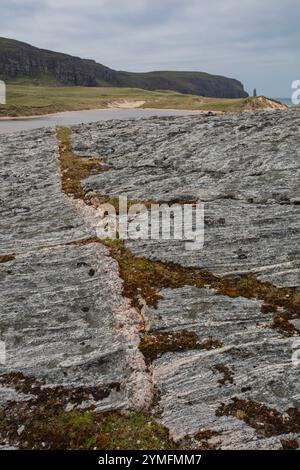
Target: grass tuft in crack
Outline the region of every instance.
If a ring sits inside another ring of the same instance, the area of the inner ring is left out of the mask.
[[[123,240],[99,240],[110,249],[110,254],[118,263],[121,276],[124,282],[124,295],[131,300],[134,307],[141,308],[141,298],[143,298],[147,305],[156,308],[159,301],[162,297],[160,291],[164,288],[180,288],[186,286],[193,286],[199,288],[206,286],[215,289],[216,293],[234,298],[239,297],[262,300],[265,304],[272,305],[272,313],[276,312],[276,307],[281,307],[285,310],[283,322],[276,317],[270,326],[278,330],[285,336],[299,335],[300,333],[289,321],[294,318],[300,318],[300,293],[291,288],[279,288],[268,282],[259,280],[253,275],[249,275],[230,277],[219,277],[211,273],[170,263],[166,263],[135,256],[131,251],[127,249]]]
[[[59,144],[59,149],[61,172],[62,188],[65,194],[76,199],[84,199],[87,192],[82,185],[82,180],[83,180],[93,174],[101,173],[107,169],[102,160],[98,159],[94,159],[87,157],[81,157],[74,154],[72,148],[70,140],[71,130],[65,127],[57,127],[57,137]]]

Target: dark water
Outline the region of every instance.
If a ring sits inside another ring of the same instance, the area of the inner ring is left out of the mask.
[[[98,110],[80,111],[60,113],[47,116],[43,116],[35,118],[10,120],[0,120],[0,134],[9,133],[40,128],[43,127],[52,127],[58,125],[64,125],[68,126],[83,123],[87,123],[106,120],[136,118],[136,119],[154,116],[172,116],[194,114],[193,112],[174,110],[161,110],[139,109],[106,109],[104,110]]]

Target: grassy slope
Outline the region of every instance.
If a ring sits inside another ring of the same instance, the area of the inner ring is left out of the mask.
[[[147,101],[143,107],[152,108],[194,110],[233,111],[241,111],[247,99],[227,99],[205,98],[193,95],[184,95],[176,92],[162,91],[158,91],[152,92],[144,90],[132,88],[97,87],[68,87],[46,86],[37,86],[27,85],[23,83],[19,84],[8,84],[7,89],[7,106],[0,105],[0,117],[9,116],[24,116],[39,115],[64,111],[105,108],[109,106],[112,102],[120,100],[128,100]]]
[[[188,71],[162,71],[138,73],[114,70],[93,61],[38,48],[18,41],[0,37],[0,78],[9,81],[17,77],[19,82],[24,80],[32,85],[93,86],[110,86],[130,88],[137,88],[154,91],[158,89],[171,90],[182,93],[206,96],[229,97],[243,97],[247,96],[241,83],[235,79],[209,74],[204,72]],[[47,70],[48,77],[45,76]]]
[[[220,76],[212,75],[202,72],[190,72],[168,71],[155,71],[157,72],[137,73],[119,72],[119,78],[120,86],[132,87],[136,87],[149,90],[155,90],[160,89],[177,91],[181,93],[214,97],[231,96],[242,97],[242,85],[236,80]],[[219,94],[222,87],[223,93]]]

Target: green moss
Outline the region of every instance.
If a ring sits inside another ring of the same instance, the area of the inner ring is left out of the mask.
[[[108,387],[108,391],[95,387],[80,388],[48,387],[32,378],[19,373],[0,375],[0,383],[14,389],[19,392],[30,393],[32,398],[24,402],[11,402],[7,405],[0,408],[0,440],[6,438],[11,445],[17,444],[20,449],[97,449],[101,450],[110,449],[173,449],[177,447],[169,437],[168,430],[157,423],[151,415],[138,412],[129,412],[123,413],[115,411],[105,412],[95,412],[95,404],[84,410],[78,409],[81,405],[93,396],[97,402],[109,396],[109,390],[117,387],[115,383]],[[74,408],[70,411],[66,411],[66,406],[72,404]],[[25,426],[20,436],[18,430],[21,426]]]
[[[73,411],[69,412],[65,412],[59,416],[59,421],[63,424],[69,425],[78,428],[79,428],[92,425],[93,419],[92,414],[88,412],[84,413],[82,413],[78,411]]]
[[[207,277],[206,273],[199,274],[195,270],[191,270],[177,266],[134,256],[125,246],[123,241],[119,240],[101,240],[101,242],[110,248],[111,256],[118,261],[121,276],[124,281],[124,295],[132,300],[132,303],[135,307],[140,308],[140,296],[146,301],[147,305],[156,307],[161,296],[158,291],[162,288],[173,288],[182,287],[186,285],[194,285],[199,287],[203,287],[207,281]]]
[[[91,450],[97,448],[97,437],[95,436],[93,436],[89,438],[85,441],[84,447],[86,450]]]
[[[138,413],[130,413],[127,415],[115,414],[110,416],[104,420],[101,428],[107,439],[107,450],[121,449],[126,450],[138,449],[149,450],[154,449],[158,450],[163,449],[173,449],[177,448],[174,442],[170,440],[167,429],[155,423],[151,417]]]
[[[85,199],[86,191],[80,182],[92,174],[103,172],[103,162],[99,159],[86,158],[78,156],[73,153],[70,138],[71,129],[61,126],[57,128],[57,137],[59,145],[62,188],[65,194],[75,198]]]
[[[64,449],[87,450],[91,449],[106,450],[112,450],[119,449],[126,450],[141,449],[145,450],[156,449],[171,449],[180,448],[169,437],[168,430],[155,422],[151,416],[132,412],[125,415],[117,412],[95,413],[88,411],[74,411],[58,413],[47,408],[40,402],[38,408],[33,414],[28,408],[28,414],[21,404],[14,404],[11,410],[6,410],[7,414],[0,414],[0,435],[8,437],[11,444],[17,443],[21,449]],[[18,427],[24,425],[23,435],[18,436]],[[16,415],[18,418],[16,423]]]
[[[253,275],[226,277],[219,277],[211,273],[198,270],[194,268],[186,268],[176,264],[154,261],[133,255],[126,247],[122,240],[107,240],[100,241],[110,248],[111,256],[118,262],[121,276],[124,281],[124,295],[132,300],[134,306],[140,309],[140,296],[144,299],[149,306],[156,307],[161,296],[158,292],[163,288],[178,288],[186,286],[192,286],[201,288],[207,285],[216,290],[217,293],[231,297],[257,298],[272,306],[276,314],[275,306],[285,308],[285,316],[276,317],[270,326],[278,329],[285,335],[300,334],[298,330],[289,323],[290,318],[300,318],[300,294],[293,288],[280,288],[269,282],[260,281]]]

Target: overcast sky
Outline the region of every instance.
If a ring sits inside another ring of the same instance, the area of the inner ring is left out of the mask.
[[[24,41],[36,46],[68,53],[86,58],[92,58],[112,68],[133,71],[168,70],[188,70],[203,71],[237,78],[243,82],[247,91],[251,93],[254,87],[262,94],[275,97],[289,97],[291,93],[291,82],[300,78],[300,0],[0,0],[0,35]]]

